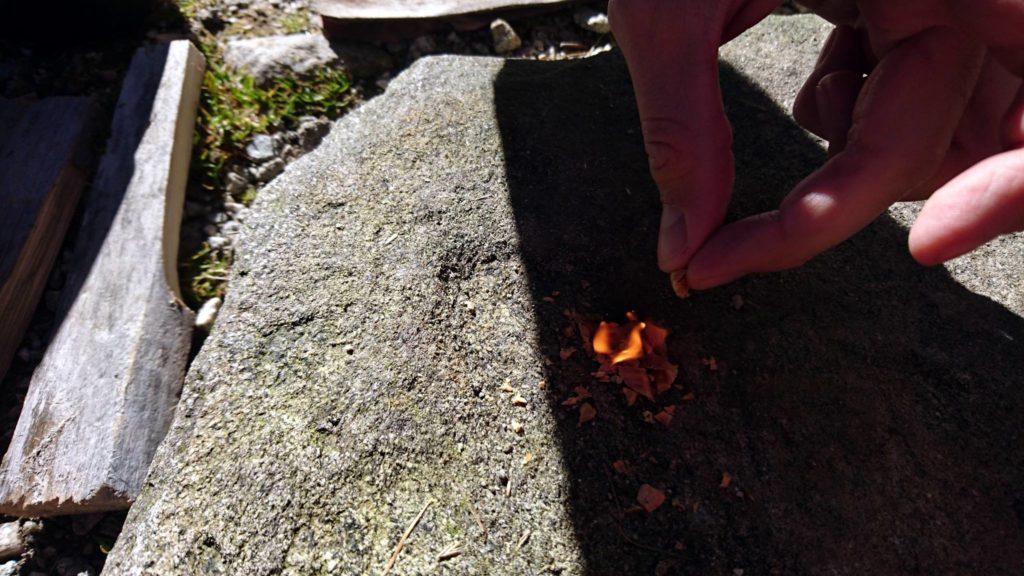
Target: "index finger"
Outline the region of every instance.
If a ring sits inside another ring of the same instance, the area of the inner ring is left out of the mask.
[[[940,164],[968,102],[985,53],[981,47],[954,29],[935,27],[915,35],[893,48],[873,71],[859,97],[847,148],[798,185],[783,201],[779,210],[746,218],[721,228],[690,261],[687,279],[693,289],[713,288],[750,273],[775,271],[795,267],[853,235],[913,187],[928,178]]]

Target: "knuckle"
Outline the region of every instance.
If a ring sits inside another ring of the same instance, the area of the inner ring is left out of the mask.
[[[663,190],[674,189],[687,182],[701,166],[701,158],[711,158],[718,154],[729,154],[731,146],[731,130],[726,124],[725,129],[718,131],[721,135],[719,143],[704,141],[690,128],[678,119],[665,117],[647,117],[642,119],[644,142],[651,175]]]
[[[645,140],[645,147],[647,152],[649,168],[652,176],[663,191],[676,188],[681,184],[685,183],[697,168],[694,153],[684,144],[676,140],[652,138]]]

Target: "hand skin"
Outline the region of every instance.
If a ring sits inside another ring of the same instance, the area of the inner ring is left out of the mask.
[[[731,129],[725,116],[717,75],[717,48],[764,18],[781,3],[777,0],[610,0],[609,11],[613,30],[626,58],[635,89],[651,171],[660,191],[663,205],[658,252],[659,266],[676,280],[683,274],[691,289],[709,289],[749,274],[783,270],[797,266],[855,234],[897,201],[929,198],[910,233],[909,249],[921,264],[935,265],[965,253],[1002,234],[1024,228],[1024,0],[812,0],[804,3],[836,25],[793,108],[797,122],[829,142],[829,160],[786,196],[777,210],[723,225],[734,177]]]

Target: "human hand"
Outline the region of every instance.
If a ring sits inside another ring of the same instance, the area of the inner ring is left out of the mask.
[[[812,8],[838,24],[793,109],[798,122],[830,142],[830,161],[791,191],[779,209],[721,227],[732,186],[731,137],[718,92],[716,48],[765,16],[778,2],[744,0],[715,2],[639,0],[612,0],[609,13],[633,77],[652,171],[665,203],[659,240],[659,265],[677,280],[683,273],[693,289],[711,288],[750,273],[780,270],[796,266],[854,234],[896,201],[928,197],[936,189],[911,231],[910,250],[921,263],[934,264],[967,252],[995,236],[1024,227],[1024,92],[1019,78],[1024,71],[1024,1],[975,3],[968,0],[917,0],[895,3],[878,0],[817,0]]]

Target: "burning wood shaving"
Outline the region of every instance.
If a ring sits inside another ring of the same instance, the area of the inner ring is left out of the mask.
[[[731,483],[732,479],[731,475],[727,472],[723,472],[720,484],[720,488],[728,488]]]
[[[628,463],[624,460],[618,460],[612,463],[613,469],[618,473],[624,475],[629,475],[629,468]]]
[[[630,311],[627,315],[627,323],[601,322],[589,343],[599,364],[599,369],[593,374],[596,379],[603,382],[620,381],[637,394],[653,401],[657,395],[668,391],[678,376],[678,366],[668,361],[666,342],[668,331],[651,322],[642,322]],[[584,338],[591,333],[582,322],[579,331]]]
[[[564,348],[560,350],[559,355],[562,360],[566,360],[574,354],[578,350],[573,347],[567,347],[569,348]]]
[[[662,505],[666,498],[665,493],[647,484],[643,484],[639,489],[636,500],[646,512],[651,513]]]
[[[585,423],[593,420],[597,415],[597,411],[591,403],[584,403],[580,408],[579,415],[579,419],[578,424],[581,425]]]

